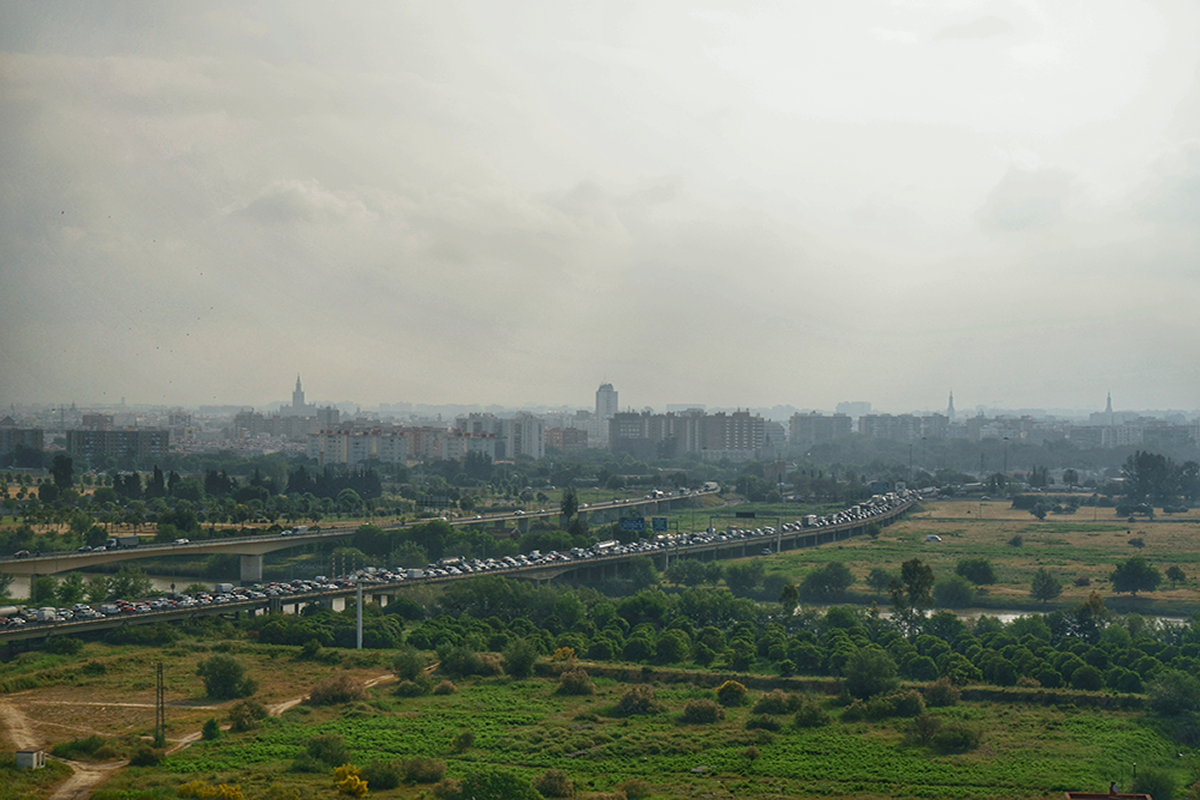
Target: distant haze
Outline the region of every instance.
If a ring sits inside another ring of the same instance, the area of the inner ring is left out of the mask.
[[[1110,389],[1119,408],[1200,408],[1200,7],[1191,2],[611,2],[250,3],[64,2],[0,2],[0,404],[38,402],[264,405],[286,399],[298,371],[312,399],[590,407],[596,386],[612,381],[624,407],[792,405],[828,409],[857,397],[883,410],[942,409],[951,389],[960,411],[980,406],[1101,409]]]

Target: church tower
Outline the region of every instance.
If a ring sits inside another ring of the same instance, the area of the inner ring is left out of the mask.
[[[951,391],[949,395],[949,399],[947,411],[948,422],[953,424],[955,420],[955,411],[953,397],[953,392]]]
[[[293,394],[293,408],[298,411],[302,411],[305,405],[304,394],[301,383],[300,375],[298,373],[295,388]]]

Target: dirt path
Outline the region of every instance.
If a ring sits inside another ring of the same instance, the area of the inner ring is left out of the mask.
[[[0,723],[12,744],[16,750],[31,749],[39,747],[41,743],[22,712],[7,702],[0,701]]]

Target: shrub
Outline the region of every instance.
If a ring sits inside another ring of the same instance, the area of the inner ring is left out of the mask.
[[[515,678],[524,679],[531,676],[538,656],[536,648],[529,642],[521,637],[510,641],[503,651],[503,667],[505,672]]]
[[[724,708],[714,701],[707,699],[698,699],[687,702],[680,720],[686,724],[710,724],[723,720],[725,716]]]
[[[1086,576],[1082,576],[1075,579],[1074,585],[1078,587],[1085,587],[1090,586],[1090,578]]]
[[[355,797],[365,797],[369,791],[368,783],[361,778],[359,768],[350,764],[345,764],[336,768],[334,774],[334,782],[340,793]]]
[[[915,690],[909,689],[897,693],[891,696],[894,716],[905,717],[915,717],[924,711],[925,704],[922,695]]]
[[[928,686],[924,690],[925,703],[931,707],[946,707],[956,705],[961,696],[961,691],[952,685],[948,677],[943,677]]]
[[[572,797],[574,793],[574,786],[563,771],[558,769],[549,769],[533,781],[533,787],[545,797],[554,798]]]
[[[742,753],[743,757],[749,761],[753,761],[760,757],[761,754],[758,748],[754,746],[748,746]]]
[[[400,765],[395,761],[374,760],[361,769],[360,775],[373,790],[378,791],[394,789],[400,785],[401,779],[401,772]]]
[[[77,760],[91,758],[95,759],[102,758],[101,751],[108,749],[106,740],[95,734],[55,745],[49,750],[55,757],[72,760]]]
[[[476,800],[537,800],[537,794],[529,782],[511,773],[492,769],[488,769],[478,772],[470,773],[462,780],[460,788],[461,795]]]
[[[592,695],[595,691],[595,686],[587,672],[580,668],[566,670],[560,674],[557,693],[567,695]]]
[[[800,696],[790,693],[785,693],[781,690],[776,689],[759,698],[752,707],[752,711],[757,714],[766,714],[781,715],[793,712],[799,708],[801,701]]]
[[[1172,800],[1177,786],[1174,778],[1169,771],[1150,767],[1139,770],[1135,781],[1135,788],[1136,792],[1152,796],[1156,800]]]
[[[939,717],[926,713],[922,713],[913,719],[909,726],[909,735],[919,743],[927,745],[931,743],[934,737],[940,730],[943,724]]]
[[[105,664],[94,660],[90,660],[84,664],[81,670],[86,676],[97,676],[104,675],[107,671]]]
[[[221,731],[219,721],[215,718],[209,718],[204,724],[202,728],[202,739],[208,741],[214,740],[219,738]]]
[[[315,760],[331,767],[335,767],[349,762],[350,755],[342,737],[336,734],[326,734],[309,740],[306,744],[306,755]]]
[[[981,734],[979,730],[960,722],[953,722],[942,726],[932,738],[932,743],[935,749],[942,754],[963,753],[978,747],[981,739]]]
[[[1014,547],[1021,547],[1023,544],[1023,538],[1019,535],[1014,535],[1007,543],[1008,545]]]
[[[445,777],[446,766],[443,762],[428,758],[418,757],[405,760],[401,765],[401,771],[406,782],[416,784],[428,784],[437,783]]]
[[[443,680],[436,685],[432,690],[432,694],[442,696],[456,694],[457,692],[457,686],[451,681],[447,680]]]
[[[794,717],[794,724],[800,728],[808,728],[821,727],[827,725],[831,722],[831,716],[822,703],[815,698],[803,697]]]
[[[401,681],[416,681],[424,676],[425,670],[427,665],[425,657],[412,646],[401,648],[393,660],[393,671]]]
[[[627,691],[618,702],[614,708],[613,715],[619,717],[625,717],[633,715],[647,715],[657,713],[662,710],[662,705],[657,701],[653,688],[643,685],[636,685]]]
[[[336,705],[361,700],[367,698],[367,692],[365,688],[354,681],[349,674],[342,672],[330,676],[318,684],[310,693],[309,702],[313,705]]]
[[[453,779],[444,778],[431,788],[432,795],[440,800],[461,800],[461,782]]]
[[[44,646],[45,652],[56,655],[77,655],[83,648],[83,642],[74,638],[59,636],[52,636],[46,642]]]
[[[232,728],[236,732],[242,732],[255,728],[258,722],[267,717],[267,712],[261,703],[251,698],[246,698],[234,704],[230,709],[229,716]]]
[[[402,697],[415,697],[423,695],[426,691],[426,687],[419,682],[415,682],[411,680],[402,680],[397,685],[395,692],[396,695]]]
[[[144,767],[150,767],[157,766],[161,760],[160,754],[149,746],[142,745],[130,759],[129,763],[131,766]]]
[[[466,647],[460,646],[438,648],[438,656],[440,660],[438,669],[445,674],[454,677],[465,677],[484,674],[484,664],[478,653]]]
[[[637,779],[630,779],[618,785],[618,790],[623,792],[628,800],[644,800],[649,797],[652,791],[650,784],[643,780]]]
[[[763,730],[773,732],[778,732],[782,727],[778,721],[768,716],[751,717],[747,722],[745,726],[747,730]]]
[[[230,655],[218,654],[198,663],[197,674],[202,677],[208,696],[217,699],[230,699],[249,696],[255,692],[255,682],[245,676],[242,664]]]
[[[718,701],[722,705],[728,707],[733,707],[740,706],[746,697],[747,691],[746,687],[742,683],[735,681],[727,680],[718,687],[716,691]]]
[[[455,737],[452,743],[452,751],[456,753],[465,753],[473,746],[474,740],[474,734],[470,731],[463,731]]]

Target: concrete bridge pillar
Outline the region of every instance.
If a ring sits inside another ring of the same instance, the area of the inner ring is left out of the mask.
[[[530,528],[530,521],[528,517],[523,517],[517,521],[516,528],[523,535],[528,533]]]
[[[240,555],[240,579],[243,584],[250,583],[261,582],[263,574],[262,568],[263,562],[263,555]]]

